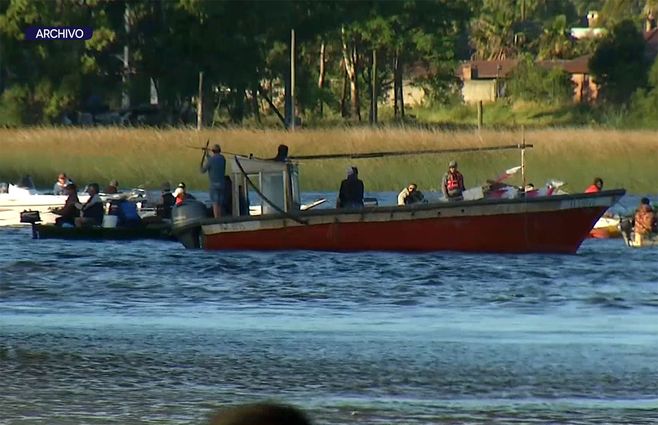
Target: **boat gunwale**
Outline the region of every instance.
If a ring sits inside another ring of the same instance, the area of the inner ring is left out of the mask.
[[[527,198],[501,199],[484,199],[449,202],[443,201],[401,206],[394,205],[388,206],[377,206],[358,208],[337,208],[301,211],[297,214],[290,213],[286,214],[270,214],[215,218],[208,217],[180,226],[173,225],[174,233],[198,226],[272,220],[293,218],[302,220],[306,218],[341,215],[374,213],[381,214],[400,212],[415,212],[442,209],[452,209],[493,205],[538,204],[559,201],[577,200],[591,198],[599,198],[608,196],[621,198],[626,193],[625,189],[612,189],[593,193],[583,193],[550,195]]]

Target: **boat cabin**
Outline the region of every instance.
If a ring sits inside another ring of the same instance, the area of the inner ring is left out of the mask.
[[[235,156],[230,161],[230,172],[232,185],[230,198],[239,202],[232,202],[231,211],[233,216],[237,216],[249,214],[249,209],[255,210],[251,214],[274,214],[283,211],[287,213],[295,213],[299,211],[301,205],[300,198],[298,164],[288,161],[267,160]],[[257,193],[257,202],[249,199],[249,191]]]

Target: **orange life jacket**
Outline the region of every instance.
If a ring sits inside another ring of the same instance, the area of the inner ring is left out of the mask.
[[[446,189],[449,193],[454,191],[459,190],[463,187],[463,176],[457,170],[453,173],[448,173],[448,176],[446,184]]]
[[[586,188],[585,193],[595,193],[600,191],[600,189],[594,184],[593,184]]]

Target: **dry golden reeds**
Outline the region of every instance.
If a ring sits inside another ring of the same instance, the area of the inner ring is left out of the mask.
[[[255,155],[259,157],[273,157],[279,144],[289,145],[291,155],[324,154],[349,152],[412,151],[425,149],[462,148],[514,144],[521,142],[522,131],[445,131],[408,128],[342,128],[288,132],[280,130],[226,129],[145,129],[101,128],[79,129],[58,128],[0,129],[0,181],[15,181],[23,174],[31,174],[39,187],[50,187],[58,172],[65,171],[80,184],[96,181],[103,185],[113,178],[118,179],[122,187],[137,186],[156,189],[162,181],[185,181],[192,189],[203,190],[207,186],[206,179],[198,170],[201,150],[191,148],[205,146],[206,139],[220,144],[225,152]],[[651,131],[630,131],[599,129],[544,129],[525,132],[525,141],[535,147],[526,152],[527,180],[539,185],[551,177],[566,181],[570,191],[581,191],[596,176],[602,177],[606,188],[624,187],[635,193],[658,193],[658,133]],[[458,160],[468,186],[484,183],[508,168],[520,164],[520,152],[512,150],[461,154],[437,154],[352,160],[340,159],[302,162],[302,190],[336,190],[349,164],[358,166],[367,191],[397,190],[412,180],[424,190],[437,190],[449,159]],[[520,184],[518,175],[513,181]]]

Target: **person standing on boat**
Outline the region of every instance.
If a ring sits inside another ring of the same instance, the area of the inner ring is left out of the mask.
[[[463,176],[457,169],[458,165],[456,161],[453,160],[449,162],[448,170],[445,174],[442,181],[442,191],[444,198],[450,201],[459,201],[463,200],[463,192],[465,189]]]
[[[208,156],[205,150],[203,159],[202,157],[201,173],[208,173],[210,183],[209,192],[213,208],[213,214],[215,218],[220,218],[222,214],[222,208],[221,210],[224,194],[224,189],[226,162],[225,158],[221,153],[220,145],[216,144],[212,147],[213,156]]]
[[[79,211],[76,205],[79,201],[77,194],[77,188],[75,184],[70,183],[66,186],[65,191],[68,196],[63,207],[52,209],[53,213],[60,216],[55,219],[55,224],[58,226],[63,226],[66,224],[70,226],[74,225],[76,217],[79,217]]]
[[[364,184],[358,177],[358,171],[357,167],[349,167],[347,171],[347,178],[342,181],[340,186],[339,193],[336,204],[336,208],[360,208],[364,206],[363,197],[364,199]]]
[[[89,194],[89,198],[86,203],[82,205],[78,203],[77,205],[81,212],[81,217],[75,218],[75,223],[76,227],[91,226],[99,226],[102,224],[104,213],[104,205],[102,200],[99,195],[100,192],[98,183],[92,183],[87,186],[87,193]]]
[[[642,244],[642,240],[648,238],[654,229],[655,225],[656,217],[648,198],[644,197],[636,211],[634,218],[635,224],[634,223],[635,244],[639,246]]]
[[[398,196],[398,206],[402,206],[422,202],[424,201],[424,195],[417,189],[417,185],[415,183],[411,183],[401,191]]]
[[[57,180],[54,185],[53,190],[53,195],[67,195],[67,186],[74,183],[69,179],[65,173],[60,173]]]
[[[591,185],[586,188],[585,193],[596,193],[601,191],[603,187],[603,181],[600,177],[596,177]]]

